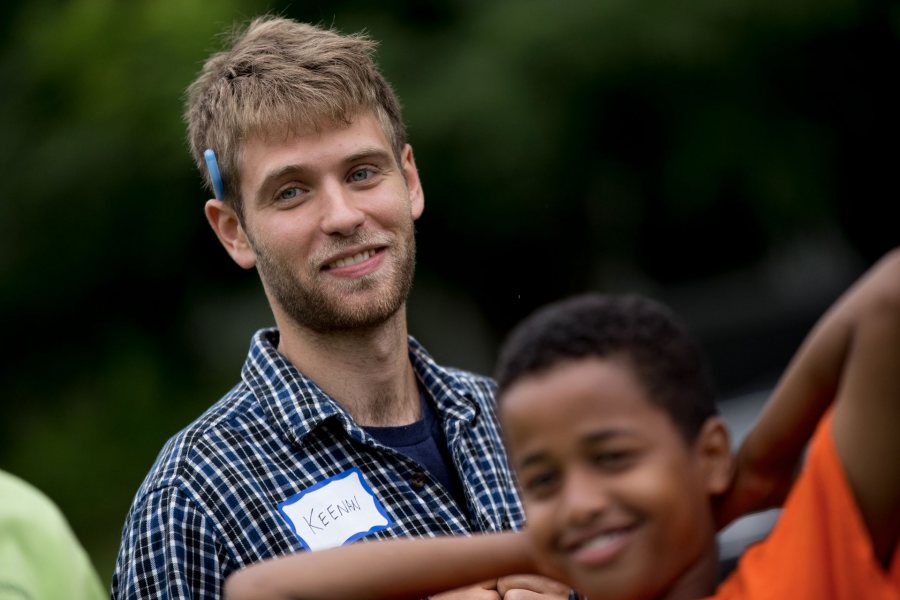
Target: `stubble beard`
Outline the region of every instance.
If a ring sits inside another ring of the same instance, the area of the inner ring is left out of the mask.
[[[375,328],[390,319],[404,304],[411,289],[415,267],[416,244],[413,224],[410,220],[409,228],[400,235],[405,236],[398,258],[391,264],[384,265],[377,272],[346,283],[345,290],[335,286],[316,284],[304,286],[286,263],[277,259],[263,245],[253,244],[257,260],[257,269],[274,301],[295,324],[320,334],[365,330]],[[362,305],[346,300],[354,294],[371,290],[382,286],[381,292]],[[359,240],[346,241],[347,246],[358,244]],[[389,272],[384,274],[385,266]]]

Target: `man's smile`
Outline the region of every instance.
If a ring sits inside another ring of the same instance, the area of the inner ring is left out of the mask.
[[[360,263],[370,258],[376,254],[376,250],[370,249],[356,253],[351,256],[338,259],[325,266],[325,270],[329,270],[338,268],[347,267]]]
[[[361,249],[354,249],[330,259],[322,266],[322,271],[335,275],[357,277],[367,274],[375,270],[380,266],[384,259],[386,246],[378,246]]]

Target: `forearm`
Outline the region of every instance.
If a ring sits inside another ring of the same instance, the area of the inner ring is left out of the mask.
[[[807,337],[789,365],[758,420],[747,436],[739,451],[740,466],[764,473],[782,470],[799,462],[806,444],[821,417],[831,404],[840,383],[842,368],[862,320],[872,315],[873,307],[899,291],[893,281],[900,281],[900,253],[894,251],[885,257],[841,297],[819,321]]]
[[[518,532],[460,537],[391,540],[368,543],[359,543],[329,550],[296,554],[255,564],[236,572],[226,581],[225,594],[231,600],[255,598],[302,599],[316,600],[354,598],[365,599],[386,599],[417,598],[504,575],[533,571],[534,567],[524,538]]]
[[[738,454],[739,467],[762,473],[787,469],[791,470],[800,462],[805,446],[821,417],[830,405],[837,386],[839,369],[825,365],[839,365],[842,361],[851,337],[852,328],[842,314],[829,314],[810,334],[792,360],[762,411],[761,415],[741,444]]]

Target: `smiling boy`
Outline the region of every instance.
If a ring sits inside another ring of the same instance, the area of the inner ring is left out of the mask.
[[[717,569],[714,535],[715,527],[709,508],[709,496],[726,488],[729,474],[728,438],[721,421],[715,416],[711,393],[703,397],[704,412],[697,411],[699,429],[686,437],[648,395],[631,355],[639,349],[623,347],[606,356],[569,357],[538,375],[527,376],[511,386],[504,398],[502,412],[512,464],[519,474],[532,542],[542,551],[543,566],[579,582],[581,590],[601,590],[610,597],[651,598],[674,583],[680,597],[697,598],[707,595]],[[637,299],[622,308],[586,298],[582,308],[573,311],[572,326],[589,330],[591,316],[603,318],[646,310]],[[661,385],[687,385],[685,378],[695,374],[681,371],[673,382],[660,378]],[[678,548],[678,552],[659,552],[663,548]]]
[[[550,305],[527,319],[512,334],[498,359],[500,414],[512,463],[520,481],[527,518],[525,533],[379,543],[269,561],[233,575],[225,589],[233,598],[404,598],[450,585],[534,567],[571,584],[591,600],[794,599],[900,599],[900,435],[900,251],[894,250],[873,267],[819,321],[792,360],[757,422],[732,461],[726,427],[717,415],[699,351],[668,309],[644,298],[588,295]],[[715,529],[743,513],[782,503],[784,507],[771,535],[745,552],[733,574],[717,588]],[[344,568],[337,590],[334,573]]]

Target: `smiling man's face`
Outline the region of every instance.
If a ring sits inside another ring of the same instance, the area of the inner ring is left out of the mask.
[[[279,312],[299,326],[320,333],[374,327],[393,316],[403,306],[411,286],[415,261],[414,222],[423,211],[423,196],[410,146],[405,146],[398,165],[389,142],[375,116],[364,112],[347,124],[309,132],[276,141],[253,138],[242,144],[240,165],[242,176],[241,192],[244,205],[244,228],[257,269],[277,317]]]

